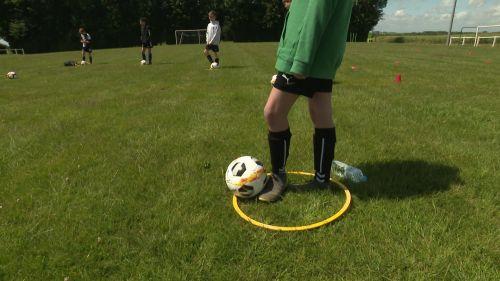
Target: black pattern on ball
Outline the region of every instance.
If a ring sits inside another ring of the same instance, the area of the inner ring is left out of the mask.
[[[235,165],[232,170],[233,175],[236,176],[240,177],[245,173],[247,169],[245,163],[239,163],[237,164]],[[239,164],[241,164],[240,168],[236,171],[235,170],[238,165]]]

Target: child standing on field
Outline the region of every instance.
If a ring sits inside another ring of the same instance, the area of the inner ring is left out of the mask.
[[[92,43],[92,39],[89,33],[86,32],[85,28],[81,27],[79,29],[80,37],[80,41],[82,44],[82,62],[86,62],[86,53],[90,54],[89,55],[89,61],[91,65],[93,62],[92,52],[93,52],[91,45]]]
[[[204,53],[211,65],[214,61],[218,66],[220,62],[218,55],[219,50],[219,46],[221,39],[221,30],[220,25],[218,20],[217,22],[217,12],[211,10],[208,15],[210,22],[207,27],[206,40],[206,46],[204,50]],[[213,58],[212,56],[213,53]]]
[[[142,56],[142,60],[147,62],[147,64],[151,65],[152,63],[152,48],[153,48],[151,32],[150,26],[148,24],[147,19],[143,17],[143,18],[140,19],[141,32]],[[148,60],[146,60],[146,50],[148,54]]]
[[[294,104],[301,95],[308,98],[310,117],[315,128],[313,137],[315,178],[310,185],[317,187],[329,186],[330,178],[330,172],[333,160],[336,141],[336,132],[332,114],[332,100],[333,80],[343,58],[353,2],[349,0],[296,0],[291,3],[277,53],[276,69],[278,73],[271,92],[264,110],[265,118],[269,129],[268,138],[272,168],[272,173],[265,190],[259,197],[261,201],[274,202],[280,199],[287,186],[286,164],[289,155],[290,143],[292,135],[289,127],[288,114]]]

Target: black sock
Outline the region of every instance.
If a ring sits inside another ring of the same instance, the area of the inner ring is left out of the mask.
[[[209,55],[207,55],[207,58],[210,63],[213,63],[213,60],[211,56]]]
[[[142,58],[145,62],[146,60],[146,54],[144,53],[142,53]]]
[[[313,139],[314,147],[314,165],[316,173],[315,174],[316,179],[320,182],[329,182],[331,174],[331,169],[332,163],[334,159],[336,139],[336,131],[334,127],[329,129],[316,129]]]
[[[89,61],[91,65],[93,63],[93,59],[92,55],[89,55]]]
[[[292,134],[291,135],[290,128],[286,130],[281,132],[269,132],[268,136],[268,140],[269,144],[271,157],[272,171],[274,174],[285,173],[286,169],[285,170],[287,160],[289,155],[290,142]]]
[[[216,58],[215,61],[218,65],[219,63],[219,58]]]
[[[82,56],[82,61],[86,62],[84,61],[86,61],[86,56]]]
[[[152,64],[152,57],[153,57],[151,52],[150,54],[149,52],[149,64]]]

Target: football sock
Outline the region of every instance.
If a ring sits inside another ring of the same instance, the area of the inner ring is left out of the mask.
[[[331,168],[334,158],[336,139],[336,132],[335,128],[331,128],[327,129],[315,129],[315,133],[313,137],[314,151],[314,158],[315,176],[316,180],[322,183],[330,181],[331,172]]]
[[[148,54],[149,58],[149,64],[152,64],[152,57],[153,57],[152,53],[150,53]]]
[[[93,63],[93,59],[92,55],[89,55],[89,61],[91,65]]]
[[[219,59],[219,58],[216,58],[215,61],[218,65],[220,60]]]
[[[144,53],[142,53],[142,58],[145,62],[146,60],[146,54]]]
[[[82,56],[82,61],[86,61],[86,56]]]
[[[286,173],[286,164],[289,154],[290,143],[292,135],[290,129],[280,132],[273,132],[269,131],[268,139],[270,150],[272,169],[273,174]]]
[[[207,55],[207,58],[210,63],[213,63],[213,60],[211,56],[209,55]]]

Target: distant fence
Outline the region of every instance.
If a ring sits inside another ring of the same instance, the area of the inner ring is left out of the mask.
[[[20,48],[22,49],[12,49],[8,48],[10,49],[0,49],[0,54],[10,54],[21,55],[25,55],[25,53],[24,49]]]

